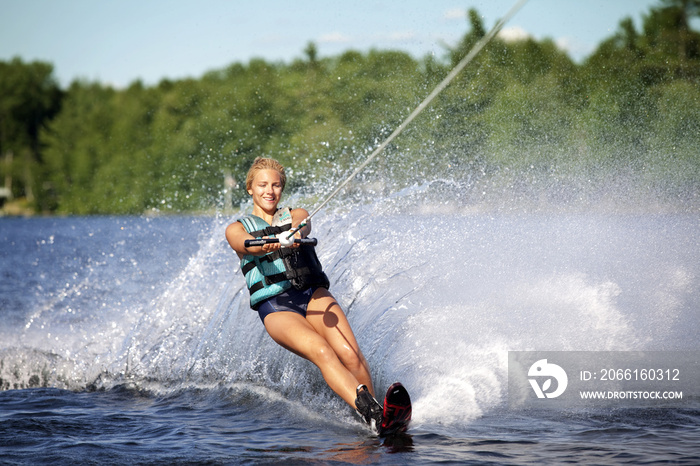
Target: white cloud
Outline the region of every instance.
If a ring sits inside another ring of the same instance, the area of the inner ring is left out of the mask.
[[[531,37],[529,33],[521,27],[517,26],[505,28],[498,33],[498,37],[502,39],[507,42],[513,42],[525,40]]]
[[[449,10],[444,13],[443,18],[447,20],[464,20],[466,17],[466,10],[462,8],[454,8]]]
[[[565,51],[571,51],[577,47],[576,45],[576,41],[569,37],[559,37],[561,38],[557,38],[555,42],[558,48]]]
[[[318,40],[319,43],[348,43],[352,42],[352,37],[351,37],[339,32],[332,32],[334,33],[329,33],[321,35]]]
[[[580,61],[587,55],[593,52],[594,48],[593,46],[583,43],[571,37],[558,37],[555,41],[556,46],[561,50],[566,52],[576,61]]]
[[[255,42],[266,46],[271,45],[277,45],[284,42],[285,38],[278,34],[268,34],[260,37],[255,40]]]
[[[389,40],[395,42],[399,42],[412,40],[416,38],[416,34],[412,31],[407,31],[405,32],[394,32],[389,34],[388,37]]]

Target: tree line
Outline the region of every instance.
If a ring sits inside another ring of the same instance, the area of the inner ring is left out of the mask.
[[[11,202],[22,202],[33,211],[73,214],[139,214],[153,209],[163,212],[196,211],[243,199],[245,172],[256,155],[274,156],[290,168],[291,189],[325,177],[342,175],[378,145],[410,113],[486,32],[477,10],[468,11],[469,29],[457,46],[446,51],[445,57],[416,59],[403,52],[374,50],[367,53],[348,51],[335,57],[319,58],[313,42],[304,51],[304,57],[287,64],[256,59],[204,74],[200,79],[164,80],[152,87],[137,81],[125,89],[115,89],[96,82],[74,81],[66,90],[57,85],[51,63],[25,63],[19,58],[0,63],[0,176]],[[645,15],[640,31],[628,17],[582,64],[577,64],[550,39],[507,41],[496,37],[415,122],[387,150],[386,160],[373,169],[377,177],[390,175],[407,183],[418,182],[434,173],[498,179],[506,183],[526,182],[529,176],[564,184],[574,173],[588,177],[633,174],[636,183],[698,196],[700,167],[700,34],[689,26],[691,18],[700,16],[700,0],[662,0]],[[221,195],[227,185],[229,197]]]

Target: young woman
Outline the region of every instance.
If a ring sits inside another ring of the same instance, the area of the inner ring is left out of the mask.
[[[320,267],[311,246],[294,244],[285,248],[278,243],[247,247],[244,241],[258,237],[289,236],[284,232],[296,227],[309,216],[305,209],[278,209],[286,179],[284,168],[274,159],[256,158],[247,175],[246,188],[253,201],[253,215],[238,220],[226,228],[226,239],[241,260],[241,267],[251,294],[251,307],[257,310],[267,332],[276,343],[317,365],[330,388],[361,415],[368,424],[381,425],[382,408],[376,401],[368,363],[364,357],[343,311],[328,289],[328,282]],[[295,234],[295,238],[306,238],[311,230],[310,222]]]

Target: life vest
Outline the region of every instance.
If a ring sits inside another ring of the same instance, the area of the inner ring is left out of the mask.
[[[240,266],[250,293],[250,305],[254,310],[265,300],[282,293],[292,288],[303,290],[314,286],[329,289],[329,281],[322,268],[315,251],[315,246],[308,244],[302,244],[297,248],[283,248],[263,256],[244,255],[240,262]],[[278,235],[292,228],[290,210],[286,208],[278,210],[273,220],[274,226],[259,217],[252,215],[239,219],[248,233],[257,238]]]

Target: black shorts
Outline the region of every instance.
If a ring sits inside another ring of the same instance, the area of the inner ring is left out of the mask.
[[[272,313],[285,311],[298,313],[305,318],[308,304],[313,294],[318,287],[311,287],[301,291],[294,288],[292,288],[278,295],[272,297],[261,303],[257,310],[260,318],[263,323],[266,316]]]

